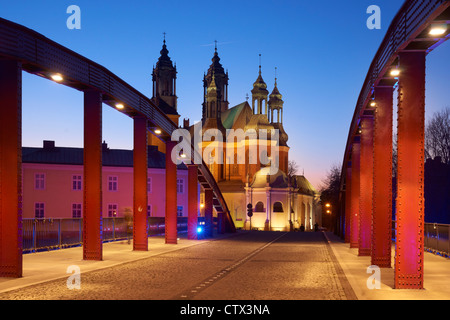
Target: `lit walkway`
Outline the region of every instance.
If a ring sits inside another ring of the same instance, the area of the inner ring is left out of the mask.
[[[327,236],[331,243],[331,247],[356,295],[359,300],[441,300],[450,300],[450,288],[448,280],[448,276],[450,273],[450,259],[446,258],[426,252],[424,254],[424,290],[412,289],[394,289],[395,245],[392,249],[392,268],[386,269],[381,269],[381,289],[367,289],[367,281],[371,273],[367,273],[367,269],[371,263],[370,257],[364,257],[358,256],[358,249],[350,249],[349,244],[344,243],[333,234],[327,233]]]
[[[135,261],[171,251],[178,250],[191,246],[197,245],[212,240],[187,240],[186,237],[181,237],[177,245],[165,244],[164,236],[160,237],[149,237],[149,251],[132,251],[132,244],[128,244],[127,241],[103,243],[103,261],[87,261],[82,259],[82,247],[77,247],[51,251],[26,254],[23,255],[23,278],[0,278],[0,293],[53,280],[70,277],[70,273],[67,273],[67,268],[72,265],[80,266],[81,274],[87,272],[102,269],[129,262]],[[216,234],[214,240],[222,237]],[[230,234],[226,234],[221,236],[223,237],[230,236]]]

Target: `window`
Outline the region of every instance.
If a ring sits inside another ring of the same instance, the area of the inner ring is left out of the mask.
[[[257,203],[255,207],[255,212],[265,212],[263,201],[262,203],[261,201]]]
[[[152,179],[153,178],[149,177],[147,179],[147,192],[150,193],[152,192]]]
[[[35,190],[44,190],[45,188],[45,174],[43,173],[36,173],[35,176]]]
[[[284,212],[283,207],[281,202],[275,202],[273,206],[273,212]]]
[[[108,204],[108,217],[117,217],[118,209],[118,205],[116,204]]]
[[[149,205],[147,207],[147,217],[151,217],[152,207],[153,206]]]
[[[73,175],[72,178],[72,190],[75,191],[81,191],[82,189],[82,176],[80,175]]]
[[[39,219],[44,218],[45,214],[45,207],[44,203],[35,203],[35,218]]]
[[[78,203],[74,203],[73,205],[72,203],[72,217],[75,218],[81,218],[82,208],[82,204]]]
[[[108,176],[108,191],[118,191],[118,177],[116,176]]]
[[[182,179],[177,179],[177,193],[184,193],[184,180]]]
[[[183,217],[183,206],[177,206],[177,216],[181,217],[182,215]]]

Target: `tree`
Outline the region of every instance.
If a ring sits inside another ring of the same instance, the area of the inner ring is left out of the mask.
[[[289,160],[288,163],[288,169],[287,176],[291,179],[296,175],[298,170],[298,166],[296,162],[293,160]]]
[[[441,157],[441,162],[448,164],[450,163],[450,108],[446,106],[446,108],[440,111],[434,113],[433,117],[428,121],[425,131],[425,154],[426,158],[430,158]]]
[[[340,189],[341,169],[341,165],[333,164],[322,182],[320,189],[321,194],[320,199],[322,206],[322,218],[323,223],[329,230],[334,231],[339,230],[337,225],[338,221],[339,199]],[[326,213],[328,209],[331,214]],[[329,207],[325,206],[329,203]]]

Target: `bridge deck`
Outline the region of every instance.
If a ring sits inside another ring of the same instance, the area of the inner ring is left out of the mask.
[[[322,234],[318,233],[271,233],[239,231],[234,234],[218,235],[214,241],[204,240],[191,241],[181,238],[177,246],[166,245],[163,238],[155,237],[149,238],[149,252],[131,251],[130,246],[125,242],[108,243],[104,245],[104,261],[84,261],[80,259],[82,247],[24,255],[24,277],[16,279],[0,278],[0,299],[45,299],[44,292],[52,294],[51,290],[41,290],[52,280],[68,294],[70,290],[66,289],[66,281],[70,275],[65,272],[70,265],[78,265],[81,269],[81,287],[88,272],[111,268],[121,268],[126,264],[148,258],[160,259],[162,254],[171,259],[173,264],[183,269],[183,264],[195,263],[199,266],[206,263],[207,267],[197,268],[198,273],[191,278],[185,277],[185,281],[192,281],[192,286],[187,285],[188,291],[196,286],[202,286],[196,279],[204,278],[210,275],[217,276],[223,268],[212,270],[213,266],[232,266],[227,279],[235,277],[242,278],[242,274],[247,274],[264,259],[264,272],[268,272],[269,264],[276,264],[278,268],[288,268],[295,279],[309,275],[311,279],[304,279],[305,287],[314,286],[316,296],[282,296],[267,298],[268,290],[255,290],[255,297],[241,297],[248,300],[257,299],[267,300],[340,299],[382,300],[421,299],[450,299],[450,289],[447,285],[447,276],[450,270],[450,260],[430,253],[425,253],[425,290],[393,290],[393,269],[381,269],[381,289],[369,290],[366,285],[368,277],[367,268],[370,264],[370,257],[359,257],[356,249],[352,249],[331,233]],[[231,293],[223,289],[200,292],[186,299],[228,299]],[[227,239],[239,244],[239,250],[220,251],[213,249],[214,254],[201,259],[191,254],[213,250],[203,245],[225,247]],[[180,284],[180,292],[171,291],[167,297],[154,297],[154,299],[184,299],[177,294],[185,294]],[[280,283],[278,290],[295,290],[291,292],[301,293],[305,289],[283,287]],[[304,266],[316,262],[323,266],[307,271]],[[287,250],[297,256],[287,256],[279,250]],[[213,286],[226,286],[226,281],[216,282]],[[334,284],[319,285],[325,279],[329,280]],[[179,250],[189,248],[189,255]],[[163,279],[166,271],[158,269]],[[137,272],[133,272],[132,277],[142,276]],[[265,283],[255,281],[255,287]],[[262,270],[256,270],[255,274],[261,275]],[[246,281],[250,281],[253,277],[246,276]],[[127,299],[143,299],[139,296]],[[231,256],[224,253],[235,251]],[[49,299],[60,299],[58,295]],[[38,292],[38,296],[33,296],[33,292]],[[240,287],[250,288],[248,284]],[[223,292],[218,296],[211,296],[218,293]],[[101,300],[106,297],[96,297]],[[331,293],[330,288],[336,289]]]

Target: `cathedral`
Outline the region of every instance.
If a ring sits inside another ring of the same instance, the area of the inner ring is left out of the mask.
[[[232,107],[229,106],[228,95],[229,74],[222,67],[216,45],[211,64],[203,77],[203,95],[201,129],[202,133],[212,128],[226,137],[231,129],[255,132],[277,130],[278,136],[277,153],[272,157],[269,146],[267,155],[272,161],[276,160],[278,171],[274,172],[258,158],[257,161],[250,161],[252,147],[250,140],[245,139],[238,141],[226,139],[222,141],[215,141],[219,149],[245,150],[244,154],[232,153],[231,157],[228,153],[219,161],[208,161],[204,159],[220,188],[237,228],[263,230],[293,231],[302,229],[311,230],[316,222],[320,223],[321,218],[317,209],[318,194],[303,175],[294,175],[288,176],[289,156],[288,136],[283,126],[283,113],[284,103],[275,78],[274,88],[270,94],[263,79],[260,64],[259,72],[251,90],[251,105],[246,101]],[[152,101],[158,106],[179,126],[179,117],[176,90],[177,69],[169,57],[165,38],[161,54],[152,72],[153,92]],[[165,146],[153,134],[149,134],[149,144],[156,145],[160,151],[165,152]],[[188,119],[183,121],[183,127],[193,135],[195,125],[190,125]],[[203,151],[211,142],[200,141],[199,150]],[[254,213],[251,218],[247,214],[247,207],[250,203]],[[238,156],[244,157],[245,161],[237,161]],[[258,134],[256,143],[262,143]]]

